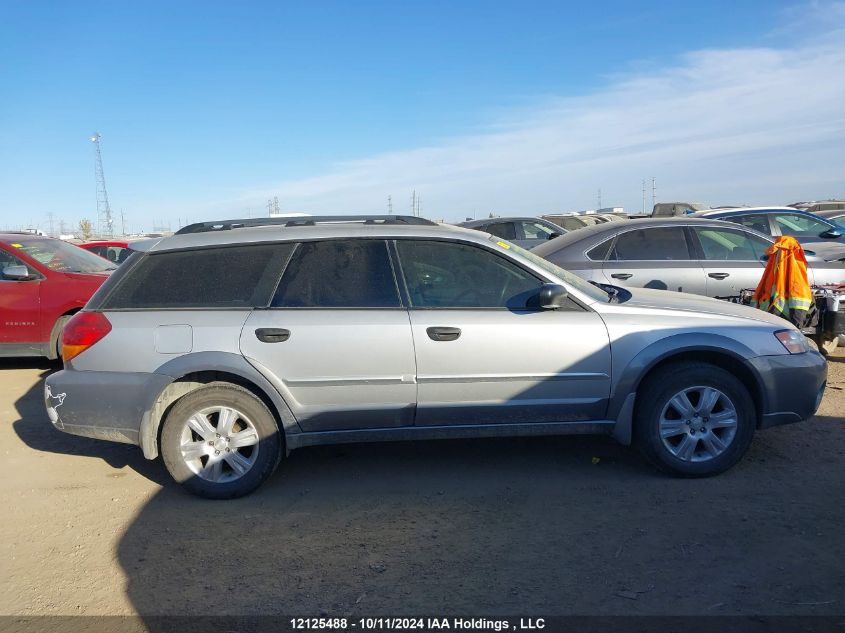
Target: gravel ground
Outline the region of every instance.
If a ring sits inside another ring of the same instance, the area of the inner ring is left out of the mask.
[[[807,422],[760,432],[744,461],[725,475],[705,480],[678,480],[657,474],[632,451],[603,438],[537,438],[319,447],[295,451],[266,486],[247,499],[218,503],[189,497],[170,481],[160,461],[144,461],[138,448],[70,436],[51,429],[41,402],[42,380],[55,367],[40,361],[0,360],[0,437],[7,477],[0,491],[4,519],[0,549],[0,615],[83,614],[298,614],[302,615],[445,614],[819,614],[845,614],[845,478],[842,467],[845,454],[845,354],[831,358],[829,387],[818,416]]]

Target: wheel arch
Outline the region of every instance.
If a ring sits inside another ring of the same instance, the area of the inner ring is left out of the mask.
[[[685,362],[707,363],[721,368],[735,375],[743,384],[751,395],[755,407],[756,425],[760,426],[764,410],[764,382],[749,360],[757,356],[751,349],[734,339],[719,335],[704,335],[698,333],[671,336],[656,342],[638,353],[621,372],[609,404],[608,418],[616,421],[613,436],[624,444],[631,444],[637,392],[647,378],[668,365]]]
[[[179,357],[170,361],[155,371],[173,379],[162,389],[154,394],[140,427],[139,442],[145,457],[152,460],[158,456],[161,424],[174,404],[187,394],[214,382],[226,382],[238,385],[248,390],[261,400],[271,412],[282,435],[282,442],[287,451],[286,435],[299,433],[298,424],[286,402],[269,381],[265,378],[240,355],[221,352],[200,352]]]

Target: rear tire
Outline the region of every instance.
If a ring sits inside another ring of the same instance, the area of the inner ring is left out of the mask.
[[[50,350],[56,355],[52,358],[63,362],[62,349],[62,332],[64,327],[73,315],[66,315],[58,318],[52,330],[50,344]]]
[[[172,477],[191,493],[209,499],[227,499],[240,497],[251,493],[270,477],[280,461],[282,440],[275,418],[264,403],[247,389],[230,383],[217,382],[198,389],[178,400],[167,415],[161,434],[161,453],[166,467]]]
[[[723,472],[738,462],[747,451],[752,441],[756,423],[755,408],[749,391],[736,376],[725,370],[709,364],[688,362],[675,364],[663,368],[647,378],[645,383],[638,391],[635,424],[635,437],[637,445],[648,461],[665,472],[684,477],[705,477]]]

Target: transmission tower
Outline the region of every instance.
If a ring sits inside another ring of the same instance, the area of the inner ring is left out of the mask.
[[[97,200],[98,226],[98,234],[103,237],[113,237],[113,220],[108,198],[102,162],[99,133],[95,132],[90,139],[94,144],[95,152],[96,202]]]

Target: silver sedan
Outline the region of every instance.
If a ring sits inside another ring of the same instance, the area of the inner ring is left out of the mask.
[[[766,260],[766,251],[774,240],[750,229],[723,221],[688,218],[641,219],[624,223],[607,223],[585,228],[555,239],[535,248],[532,252],[588,280],[618,286],[671,290],[715,297],[735,296],[743,289],[755,288],[761,279]],[[806,250],[810,282],[817,284],[842,283],[845,277],[845,252]]]

